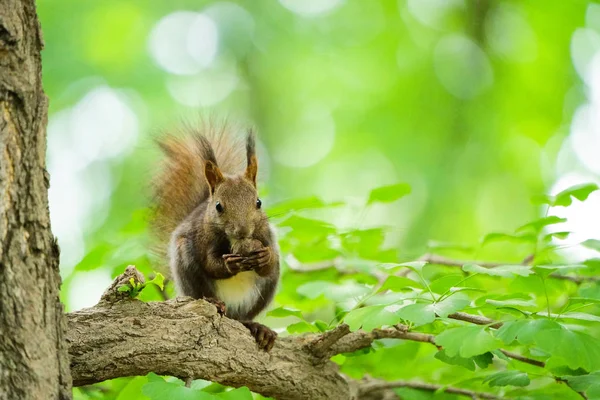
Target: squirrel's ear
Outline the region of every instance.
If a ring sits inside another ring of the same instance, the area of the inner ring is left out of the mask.
[[[212,195],[215,192],[216,186],[224,180],[224,178],[220,170],[216,164],[211,161],[207,160],[205,163],[205,175]]]
[[[257,159],[255,155],[252,155],[248,161],[248,164],[245,173],[245,177],[251,181],[256,188],[256,180],[258,168],[258,163]]]
[[[250,129],[248,132],[246,144],[247,162],[247,167],[245,173],[245,177],[251,181],[256,188],[256,180],[258,168],[258,162],[255,153],[255,136],[253,130]]]

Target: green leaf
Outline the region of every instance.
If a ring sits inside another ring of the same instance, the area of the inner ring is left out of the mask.
[[[561,232],[556,232],[550,233],[544,236],[543,239],[545,241],[549,241],[553,238],[555,238],[563,240],[567,238],[573,232],[563,231]]]
[[[400,317],[392,312],[385,310],[386,306],[379,305],[375,306],[371,306],[359,308],[351,311],[344,317],[344,322],[347,323],[352,331],[362,328],[366,331],[370,331],[375,328],[378,328],[385,325],[394,325],[400,322]]]
[[[188,388],[184,386],[182,382],[179,381],[175,382],[167,382],[161,379],[159,380],[152,380],[144,385],[142,389],[143,394],[153,400],[175,399],[180,400],[214,400],[215,398],[212,394],[201,391]]]
[[[502,300],[486,299],[485,303],[491,305],[495,307],[507,307],[536,308],[537,304],[532,299],[526,300],[514,299]]]
[[[544,217],[530,222],[518,228],[517,228],[516,232],[521,232],[525,231],[530,230],[534,231],[535,233],[539,233],[544,227],[555,224],[566,222],[566,218],[560,218],[556,216],[547,216],[549,217]]]
[[[515,340],[525,345],[533,345],[552,356],[553,365],[564,365],[573,370],[581,368],[589,372],[600,368],[600,343],[594,338],[581,332],[574,332],[554,321],[546,319],[532,320],[507,321],[496,333],[497,338],[510,345]]]
[[[164,277],[161,273],[155,272],[155,275],[153,279],[145,283],[148,284],[153,284],[159,287],[161,289],[159,290],[164,290]]]
[[[557,314],[550,314],[550,318],[563,319],[572,319],[585,321],[600,322],[600,316],[595,315],[587,313],[579,312],[567,312],[559,315]],[[542,312],[537,314],[547,316],[547,312]]]
[[[538,333],[544,330],[553,330],[562,328],[559,323],[546,319],[540,319],[536,320],[528,320],[506,321],[499,330],[496,331],[496,337],[501,340],[506,344],[509,345],[516,340],[523,344],[530,345],[535,343],[534,339]]]
[[[507,241],[521,243],[534,243],[537,241],[537,237],[535,234],[531,233],[505,234],[507,233],[490,233],[485,236],[481,241],[482,247],[492,242],[501,241]]]
[[[448,356],[453,357],[457,355],[464,358],[468,358],[489,352],[500,347],[501,342],[488,333],[485,327],[479,326],[468,326],[448,329],[436,336],[435,341],[437,345],[441,346],[445,349]]]
[[[388,277],[382,286],[379,291],[382,292],[388,290],[396,292],[400,292],[408,289],[415,288],[423,288],[422,284],[405,277],[397,276],[392,275]]]
[[[508,278],[517,275],[526,277],[533,273],[530,266],[520,265],[501,265],[496,267],[490,268],[485,268],[475,264],[465,264],[462,268],[464,272],[468,272],[482,274],[493,276],[507,277]]]
[[[345,204],[342,202],[334,202],[328,203],[317,197],[313,195],[313,197],[302,198],[296,199],[292,199],[280,202],[268,207],[267,212],[269,216],[276,216],[290,212],[308,209],[319,209],[339,206]]]
[[[537,269],[542,269],[554,271],[564,270],[565,271],[569,271],[575,269],[587,268],[587,265],[583,264],[568,264],[560,265],[556,264],[558,265],[538,265],[534,266],[534,270]]]
[[[320,332],[324,332],[329,330],[329,324],[328,324],[323,321],[317,320],[313,322],[313,324]]]
[[[445,350],[443,349],[436,353],[434,357],[439,360],[448,364],[453,365],[461,366],[471,371],[475,371],[476,367],[473,358],[464,358],[457,355],[453,357],[448,356]]]
[[[131,285],[126,284],[124,285],[119,286],[117,290],[120,292],[129,292],[134,289],[130,286]]]
[[[213,396],[217,399],[232,400],[252,400],[253,398],[251,391],[246,387],[241,387],[239,388],[219,393]]]
[[[581,201],[585,201],[589,195],[598,189],[598,185],[594,183],[588,183],[574,186],[562,191],[556,195],[553,204],[555,206],[568,206],[572,204],[572,197],[573,197]]]
[[[588,390],[594,386],[600,385],[600,372],[595,372],[590,374],[578,376],[563,376],[562,378],[568,380],[569,384],[573,390],[583,392]]]
[[[444,299],[443,301],[434,303],[417,303],[406,306],[397,311],[397,314],[405,320],[411,321],[417,326],[434,322],[436,315],[444,318],[453,313],[461,310],[470,303],[470,299],[465,295],[461,293],[457,293]]]
[[[412,322],[417,326],[424,325],[433,322],[435,319],[435,312],[432,304],[417,303],[415,304],[408,305],[402,308],[397,311],[397,315],[403,319]]]
[[[367,203],[369,205],[378,202],[389,203],[397,200],[411,193],[411,186],[405,183],[397,183],[399,184],[390,185],[377,188],[371,191]]]
[[[432,306],[436,314],[441,317],[447,317],[448,315],[464,309],[464,308],[470,304],[470,300],[468,296],[462,293],[457,293],[445,298],[443,301],[434,303]]]
[[[489,352],[475,356],[472,358],[479,367],[483,369],[487,368],[487,367],[493,363],[493,356],[492,352]]]
[[[145,376],[138,376],[133,378],[120,390],[118,395],[115,400],[127,400],[136,399],[138,400],[147,399],[147,397],[142,395],[142,389],[144,385],[148,383],[148,378]]]
[[[292,316],[296,317],[300,319],[304,319],[301,312],[302,311],[289,309],[289,308],[280,307],[269,311],[265,315],[278,318],[282,318]]]
[[[490,387],[499,386],[508,386],[508,385],[520,387],[528,386],[530,384],[530,380],[527,373],[513,370],[503,371],[492,374],[486,377],[483,381],[483,383],[488,383]]]
[[[600,240],[596,239],[589,239],[581,243],[581,245],[587,248],[592,249],[598,251],[600,251]]]
[[[442,294],[451,289],[454,288],[465,279],[465,275],[456,273],[457,274],[452,274],[444,275],[434,280],[429,283],[429,288],[435,293]]]
[[[305,321],[301,321],[296,323],[291,324],[287,327],[287,331],[291,334],[295,334],[311,332],[319,332],[318,328],[317,328],[313,325]]]

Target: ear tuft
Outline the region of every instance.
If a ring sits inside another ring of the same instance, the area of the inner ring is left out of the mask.
[[[258,163],[257,159],[255,155],[253,155],[249,158],[248,163],[248,165],[245,172],[245,177],[252,182],[255,187],[256,187],[257,183],[256,183],[258,167]]]
[[[217,185],[221,183],[224,179],[223,175],[218,167],[213,161],[207,160],[205,163],[205,176],[210,190],[211,196],[215,192]]]
[[[246,144],[247,162],[247,167],[245,173],[245,177],[251,181],[256,188],[256,182],[258,167],[258,163],[256,155],[255,144],[255,135],[253,130],[249,129],[247,136]]]

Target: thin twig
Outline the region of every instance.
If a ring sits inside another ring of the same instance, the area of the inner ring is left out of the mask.
[[[465,389],[427,383],[400,380],[394,381],[385,381],[371,380],[360,385],[359,390],[361,395],[366,395],[378,391],[397,388],[407,388],[434,392],[440,390],[446,393],[469,397],[473,399],[484,399],[489,400],[501,399],[501,397],[488,393],[477,392]]]
[[[474,315],[462,312],[457,312],[449,315],[448,314],[448,318],[465,321],[468,322],[479,325],[489,325],[491,328],[498,329],[504,324],[502,322],[498,322],[486,317],[482,316]]]
[[[531,257],[529,256],[523,260],[523,262],[519,264],[502,263],[473,260],[458,260],[447,258],[443,256],[432,254],[426,254],[418,259],[420,261],[424,261],[428,263],[452,267],[461,267],[466,264],[475,264],[485,268],[494,268],[503,265],[528,265],[531,261]],[[600,281],[600,277],[596,276],[569,276],[553,273],[548,276],[554,279],[567,280],[579,284],[583,282],[593,282]]]
[[[503,353],[506,356],[513,359],[536,366],[544,368],[546,364],[544,362],[528,358],[518,354],[503,349],[499,349],[499,351]]]
[[[429,343],[440,349],[442,348],[436,344],[435,335],[416,332],[409,332],[408,325],[398,324],[391,328],[372,329],[369,333],[361,330],[353,332],[340,339],[339,342],[332,346],[332,354],[349,353],[370,346],[373,341],[380,339],[398,339]],[[532,365],[540,367],[546,367],[544,362],[529,358],[503,349],[498,349],[507,357]]]

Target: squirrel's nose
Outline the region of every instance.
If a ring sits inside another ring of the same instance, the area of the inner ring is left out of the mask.
[[[249,229],[245,226],[235,226],[234,229],[234,236],[237,238],[244,238],[249,236]]]

